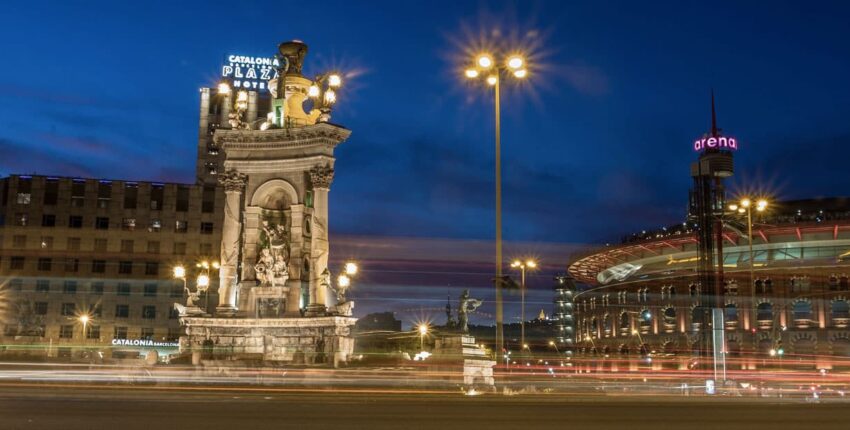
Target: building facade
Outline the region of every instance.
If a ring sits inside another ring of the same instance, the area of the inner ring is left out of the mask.
[[[850,199],[820,199],[783,202],[753,220],[752,255],[745,227],[734,219],[727,219],[723,233],[722,270],[724,319],[727,361],[729,370],[792,365],[807,368],[830,368],[850,365]],[[622,244],[589,251],[569,265],[569,273],[588,287],[575,295],[576,336],[579,353],[600,357],[659,357],[655,364],[686,368],[698,352],[705,321],[698,315],[703,296],[714,292],[703,287],[699,282],[697,239],[692,226],[684,224],[653,232],[644,232],[625,239]]]
[[[197,262],[216,260],[219,253],[223,194],[217,186],[40,176],[11,175],[0,180],[0,289],[2,296],[3,344],[8,353],[66,356],[94,348],[109,358],[114,350],[123,356],[131,356],[137,348],[112,347],[135,340],[174,344],[180,335],[180,324],[171,304],[184,298],[184,283],[171,277],[175,265],[188,265],[191,274]]]

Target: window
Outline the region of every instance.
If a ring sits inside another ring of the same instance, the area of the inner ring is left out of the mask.
[[[33,312],[37,315],[46,315],[48,310],[48,302],[35,302],[33,308]]]
[[[180,185],[177,187],[176,204],[176,211],[181,212],[187,212],[189,208],[189,187],[184,185]]]
[[[63,293],[66,294],[76,294],[77,288],[77,282],[73,280],[66,280],[63,284]]]
[[[83,222],[83,217],[78,215],[71,215],[73,216],[69,216],[69,220],[68,225],[69,228],[78,228],[76,229],[82,228]]]
[[[169,310],[169,314],[168,318],[171,319],[175,319],[179,318],[179,313],[176,308],[172,307],[170,307]]]
[[[50,271],[52,267],[52,259],[50,258],[39,258],[38,261],[37,265],[37,269],[40,271]]]
[[[134,231],[136,226],[136,219],[134,218],[123,218],[122,221],[122,230],[129,231]]]
[[[208,256],[212,256],[212,244],[206,243],[201,243],[199,246],[199,252],[201,255]]]
[[[118,318],[128,318],[129,316],[129,306],[126,304],[118,304],[117,306],[116,304],[115,317]]]
[[[96,217],[95,224],[95,229],[103,230],[107,230],[109,227],[109,218],[107,217]]]
[[[64,316],[75,316],[76,314],[76,305],[73,303],[63,303],[61,309],[61,315]]]
[[[171,288],[170,293],[170,297],[173,298],[178,298],[183,297],[184,290],[183,287],[179,286],[175,286]]]
[[[9,287],[14,291],[21,291],[23,288],[23,280],[18,278],[14,278],[9,281]]]
[[[56,223],[56,216],[52,214],[44,214],[42,217],[42,226],[45,227],[55,227]]]
[[[57,204],[58,196],[58,179],[54,178],[48,178],[45,183],[45,188],[43,197],[43,201],[44,205],[52,206]]]
[[[150,231],[148,232],[160,232],[162,224],[160,219],[151,219],[148,230]]]
[[[180,233],[186,233],[188,230],[188,225],[187,221],[177,220],[175,223],[175,232]]]
[[[131,289],[130,284],[126,283],[119,283],[117,286],[117,295],[122,296],[129,296],[131,291]]]
[[[108,239],[104,239],[100,238],[102,239],[94,239],[94,250],[97,252],[107,252],[108,243]]]
[[[71,193],[71,207],[83,207],[85,198],[85,186],[86,184],[84,180],[75,180],[72,182]]]
[[[175,242],[173,246],[173,254],[176,255],[185,255],[186,253],[186,243],[176,242]]]
[[[807,321],[812,319],[812,307],[811,303],[805,300],[799,300],[793,304],[793,316],[794,320],[801,321]]]
[[[27,236],[25,235],[14,235],[12,239],[12,244],[13,248],[20,249],[26,248]]]
[[[121,252],[126,254],[133,253],[134,249],[134,241],[132,240],[122,240],[121,243]]]
[[[126,326],[115,326],[114,329],[114,333],[113,337],[116,339],[127,339],[127,333],[128,331]]]
[[[145,265],[145,275],[155,276],[158,275],[159,271],[159,263],[157,262],[146,262]]]
[[[103,295],[104,288],[104,284],[101,282],[95,282],[91,284],[90,289],[90,294],[95,295]]]
[[[147,253],[152,254],[159,254],[160,250],[160,242],[156,241],[148,241],[147,246]]]
[[[211,222],[201,222],[200,225],[200,233],[203,234],[213,234],[214,226],[215,225]]]
[[[102,317],[102,306],[99,304],[92,306],[89,309],[89,314],[97,318],[98,318]]]
[[[132,274],[132,265],[133,267],[132,261],[120,261],[119,264],[118,273],[121,274]]]
[[[112,183],[108,181],[100,181],[98,184],[98,208],[108,208],[111,200]]]
[[[216,187],[207,185],[203,187],[202,196],[202,213],[210,213],[214,212],[215,198]]]
[[[41,239],[41,244],[40,242],[41,249],[45,249],[49,250],[53,249],[53,244],[54,242],[53,237],[49,236],[43,236]]]
[[[157,284],[145,284],[144,287],[144,296],[152,297],[157,295]]]
[[[78,272],[79,268],[79,259],[66,259],[65,262],[65,271],[74,273]]]
[[[163,205],[164,185],[160,184],[151,184],[151,191],[150,210],[161,210]]]
[[[156,317],[156,306],[150,305],[146,305],[142,307],[142,318],[145,319],[155,319]]]
[[[86,332],[86,338],[89,339],[99,339],[100,337],[100,326],[98,325],[94,325],[90,324],[85,327],[87,327]]]
[[[25,213],[16,213],[15,218],[15,225],[18,226],[27,226],[28,224],[28,215]]]
[[[141,331],[140,338],[144,340],[153,340],[154,335],[154,331],[153,328],[142,328]]]
[[[138,184],[134,183],[125,183],[124,190],[124,209],[136,209],[137,205],[138,189]]]
[[[67,243],[67,250],[70,251],[79,251],[81,246],[81,239],[72,237],[73,238],[68,238]]]
[[[73,338],[73,325],[61,325],[60,328],[59,334],[59,338],[65,339],[69,339]]]
[[[31,201],[31,194],[29,193],[20,193],[20,191],[17,195],[17,204],[24,205],[29,205]]]
[[[50,281],[48,280],[37,280],[36,283],[36,292],[42,292],[46,293],[50,291]]]
[[[105,260],[93,260],[92,263],[92,267],[91,269],[92,273],[105,273],[106,264]]]
[[[14,256],[10,258],[10,269],[13,270],[20,270],[24,269],[25,259],[26,258],[18,256]]]

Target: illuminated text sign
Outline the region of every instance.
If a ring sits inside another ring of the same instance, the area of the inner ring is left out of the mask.
[[[125,346],[148,347],[177,347],[180,345],[175,342],[162,342],[143,339],[112,339],[112,345],[117,346]]]
[[[228,55],[225,59],[225,65],[222,66],[222,71],[221,76],[230,80],[235,88],[239,88],[257,90],[267,90],[268,87],[267,82],[272,79],[277,77],[277,69],[280,65],[278,59],[270,57],[258,57],[235,55]]]
[[[699,139],[694,142],[694,151],[702,151],[708,149],[733,150],[737,150],[738,148],[736,138],[719,136],[721,137],[710,137]]]

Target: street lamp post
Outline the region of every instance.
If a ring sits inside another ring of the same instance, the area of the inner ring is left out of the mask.
[[[526,269],[532,269],[537,267],[536,261],[530,259],[524,262],[518,260],[512,261],[511,267],[520,269],[521,273],[521,283],[520,287],[521,299],[521,345],[526,345],[525,338],[525,332],[524,327],[526,319],[525,316],[525,303],[526,281]]]
[[[470,79],[475,79],[486,74],[485,80],[487,84],[494,87],[495,111],[495,193],[496,253],[495,263],[496,267],[495,290],[496,300],[496,343],[498,351],[504,352],[503,316],[502,285],[503,265],[502,256],[502,222],[501,205],[502,201],[501,188],[501,137],[500,114],[500,90],[501,74],[508,73],[519,79],[525,78],[528,73],[525,67],[525,61],[520,55],[512,55],[507,58],[503,65],[496,62],[490,53],[481,53],[473,60],[473,66],[465,70],[465,76]]]
[[[754,273],[754,260],[752,222],[752,201],[748,198],[744,198],[737,204],[730,205],[730,209],[741,214],[746,213],[748,231],[749,255],[749,285],[751,293],[752,319],[752,326],[755,327],[756,321],[757,306],[755,294]],[[763,212],[767,207],[768,203],[766,199],[761,199],[756,202],[756,211]]]
[[[420,351],[424,351],[424,338],[425,336],[428,332],[428,325],[423,323],[418,326],[418,330],[420,337]]]

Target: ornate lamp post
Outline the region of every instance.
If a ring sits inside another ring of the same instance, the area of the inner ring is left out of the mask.
[[[428,334],[429,328],[427,324],[423,323],[418,326],[418,330],[420,337],[420,351],[424,351],[424,337]]]
[[[328,122],[330,119],[330,114],[332,107],[337,101],[337,96],[336,92],[341,86],[342,80],[339,74],[335,73],[326,73],[316,77],[313,83],[308,90],[308,96],[314,100],[314,109],[319,109],[320,113],[317,122]]]
[[[521,295],[521,344],[525,350],[526,349],[525,334],[524,325],[526,320],[525,313],[525,303],[526,281],[526,269],[533,269],[537,267],[537,262],[531,259],[524,261],[516,260],[511,263],[511,268],[519,268],[521,272],[521,283],[520,287]]]
[[[495,204],[496,230],[496,275],[495,279],[496,297],[496,344],[498,353],[504,353],[502,286],[503,267],[502,254],[501,179],[501,142],[500,109],[500,84],[502,75],[508,75],[518,79],[525,79],[528,74],[525,63],[525,59],[520,55],[516,54],[507,56],[503,61],[497,62],[491,53],[482,53],[473,59],[472,66],[466,69],[464,73],[467,79],[475,79],[483,76],[487,84],[494,88],[495,106]]]

